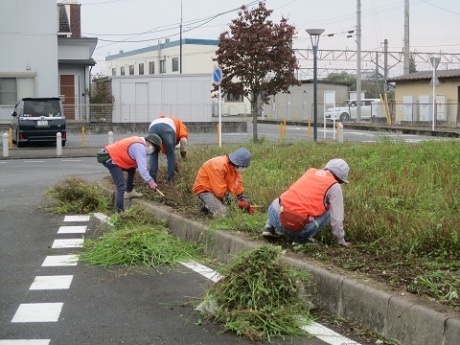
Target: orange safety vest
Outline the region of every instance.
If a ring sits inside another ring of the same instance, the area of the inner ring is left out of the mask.
[[[193,192],[197,195],[204,192],[210,192],[219,198],[223,198],[226,193],[231,193],[235,195],[239,195],[244,192],[244,188],[242,182],[241,174],[235,171],[234,166],[231,164],[227,155],[212,158],[203,164],[199,170],[193,187]]]
[[[281,194],[280,199],[283,207],[306,217],[310,216],[315,217],[322,215],[327,211],[328,207],[325,203],[325,197],[327,192],[332,185],[338,182],[332,173],[326,170],[310,168],[299,179],[290,186],[288,190]]]
[[[176,133],[175,131],[176,137],[176,145],[180,143],[180,139],[184,137],[188,139],[189,135],[188,130],[184,123],[177,118],[172,116],[162,115],[158,117],[161,118],[168,118],[172,119],[174,123],[176,128]],[[167,152],[166,148],[164,144],[162,144],[161,148],[161,152],[165,153]]]
[[[137,167],[137,162],[131,158],[128,151],[130,146],[135,143],[140,143],[145,145],[143,138],[134,136],[122,139],[112,144],[105,147],[109,154],[113,162],[118,166],[124,170],[128,170],[128,169]]]

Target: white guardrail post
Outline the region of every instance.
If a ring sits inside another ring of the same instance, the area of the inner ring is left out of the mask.
[[[58,132],[56,135],[56,155],[58,156],[62,155],[62,136],[61,132]]]
[[[337,125],[337,140],[339,143],[343,143],[343,125],[340,121]]]
[[[108,133],[108,145],[114,144],[113,143],[113,133],[114,132],[110,131]]]
[[[4,133],[3,136],[3,157],[8,157],[9,155],[9,138],[8,133]]]

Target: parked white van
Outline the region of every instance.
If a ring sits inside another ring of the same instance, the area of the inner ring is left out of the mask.
[[[339,120],[342,122],[344,122],[352,120],[356,120],[357,104],[357,100],[348,100],[344,106],[340,107],[330,108],[326,109],[325,116],[326,120]],[[386,118],[384,111],[383,105],[379,99],[361,99],[361,119],[366,120],[373,119],[373,120]]]

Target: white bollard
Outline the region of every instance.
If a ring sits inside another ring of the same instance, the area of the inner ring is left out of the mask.
[[[113,143],[113,133],[114,132],[110,131],[108,133],[108,145],[114,144]]]
[[[9,142],[8,133],[4,133],[3,136],[3,157],[8,157],[9,155]]]
[[[58,132],[56,135],[56,155],[58,156],[62,155],[62,136],[61,132]]]
[[[337,126],[337,140],[339,143],[343,143],[343,125],[340,121]]]

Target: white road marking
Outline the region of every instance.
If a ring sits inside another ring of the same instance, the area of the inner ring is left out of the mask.
[[[302,327],[305,331],[321,340],[331,345],[362,345],[354,341],[337,333],[330,329],[320,324],[316,323],[312,323],[312,324]],[[223,278],[224,276],[215,271],[208,267],[200,264],[192,260],[187,262],[181,262],[181,264],[215,282]]]
[[[42,265],[42,267],[47,267],[66,266],[76,266],[78,262],[79,256],[80,255],[56,255],[54,256],[47,256],[44,261]]]
[[[57,275],[55,276],[36,276],[29,290],[60,290],[69,289],[74,275]]]
[[[88,215],[66,215],[64,218],[64,222],[87,222],[90,220],[90,216]]]
[[[49,345],[51,339],[12,339],[10,340],[0,340],[0,345]]]
[[[94,213],[94,216],[98,219],[103,222],[108,222],[106,221],[110,218],[108,216],[102,213]]]
[[[25,163],[43,163],[46,161],[42,160],[24,160]]]
[[[0,164],[4,164],[8,162],[5,161],[0,161]],[[1,344],[1,343],[0,342],[0,344]]]
[[[80,162],[83,160],[79,159],[63,159],[60,161],[65,162]]]
[[[58,240],[54,240],[52,247],[53,248],[79,248],[83,247],[83,244],[84,240],[82,239],[56,239]]]
[[[16,323],[39,322],[57,322],[59,318],[62,309],[63,303],[30,303],[28,304],[20,304],[11,322]]]
[[[181,264],[200,274],[214,282],[216,282],[223,278],[224,276],[215,271],[208,267],[200,264],[194,261],[190,261],[186,262],[181,262]]]
[[[57,233],[60,234],[70,234],[81,233],[85,233],[87,228],[87,226],[61,226],[58,231]]]

